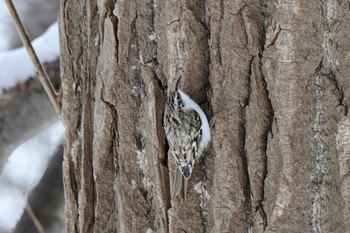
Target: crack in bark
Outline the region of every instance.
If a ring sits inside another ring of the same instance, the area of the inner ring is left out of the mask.
[[[243,130],[242,134],[243,142],[243,153],[241,156],[242,160],[243,172],[244,178],[243,176],[245,186],[247,187],[243,187],[243,190],[245,198],[245,224],[246,232],[252,232],[253,221],[252,210],[252,199],[251,197],[252,193],[250,181],[249,170],[248,158],[246,146],[247,145],[246,141],[247,133],[247,126],[246,122],[247,108],[248,107],[251,95],[251,81],[252,69],[252,65],[254,58],[252,55],[251,58],[249,62],[249,67],[247,79],[248,79],[247,88],[247,92],[248,92],[247,96],[244,101],[241,112],[242,118],[242,126]]]
[[[217,53],[218,53],[217,57],[219,58],[218,62],[222,67],[222,58],[221,47],[221,43],[222,25],[225,12],[225,8],[224,5],[223,0],[220,0],[220,13],[218,25],[218,29],[219,33],[217,33]]]
[[[265,183],[267,175],[267,151],[269,139],[269,132],[272,136],[272,127],[274,116],[274,112],[266,80],[263,70],[262,65],[263,67],[262,61],[264,52],[271,44],[267,47],[265,46],[267,38],[266,39],[267,27],[268,27],[267,22],[267,16],[268,16],[266,0],[260,0],[260,6],[263,10],[261,15],[264,23],[262,29],[262,34],[260,44],[260,51],[258,56],[259,58],[259,69],[261,76],[261,80],[263,83],[263,90],[267,103],[267,119],[268,121],[264,130],[263,135],[264,141],[263,145],[264,161],[264,170],[262,180],[263,184],[261,192],[261,201],[257,207],[261,209],[262,218],[264,222],[264,232],[268,225],[266,211],[265,213],[263,202],[265,194]],[[278,36],[279,32],[278,33],[273,41],[274,44]]]
[[[264,147],[263,152],[264,150],[265,159],[263,179],[263,186],[260,207],[262,211],[264,224],[264,230],[266,229],[268,225],[267,221],[267,217],[266,213],[264,209],[263,202],[265,194],[265,188],[264,190],[267,173],[267,159],[268,161],[267,155],[267,151],[269,139],[269,133],[273,134],[272,133],[272,126],[274,117],[274,113],[272,105],[271,100],[269,97],[269,92],[268,90],[266,81],[262,71],[262,67],[261,58],[260,61],[260,67],[262,79],[265,88],[264,90],[266,94],[266,97],[268,105],[268,123],[267,123],[263,137],[264,137]]]
[[[99,25],[99,31],[100,43],[100,47],[103,45],[104,41],[104,26],[106,17],[109,17],[111,20],[114,27],[115,38],[117,42],[118,35],[117,37],[118,25],[118,19],[113,13],[117,0],[105,0],[102,5],[102,9],[100,10]],[[117,21],[115,22],[114,16],[115,17]]]
[[[106,90],[105,84],[103,79],[101,77],[101,82],[102,86],[100,90],[100,100],[108,106],[111,111],[113,116],[116,118],[114,126],[111,130],[112,131],[113,131],[112,139],[112,143],[113,145],[110,151],[114,151],[113,152],[114,155],[118,155],[116,148],[119,148],[120,144],[119,146],[118,123],[118,113],[117,109],[115,105],[104,98],[104,90]],[[118,174],[119,168],[118,163],[114,164],[116,165],[115,168],[117,168],[117,172],[116,175]],[[115,156],[115,159],[117,159],[117,156]]]
[[[272,28],[272,32],[270,34],[265,37],[267,37],[265,41],[266,41],[264,48],[264,49],[268,49],[269,47],[274,46],[275,43],[278,38],[279,35],[282,29],[281,28],[279,24],[278,25],[276,21],[273,21]]]
[[[262,71],[262,53],[259,54],[260,60],[259,58],[260,66],[261,78],[265,88],[264,89],[265,95],[267,102],[267,119],[268,121],[266,125],[265,129],[263,133],[264,142],[263,146],[264,158],[264,170],[262,179],[263,183],[263,187],[261,191],[262,193],[260,205],[256,208],[260,208],[262,212],[262,216],[264,223],[264,232],[267,227],[268,226],[266,213],[264,209],[263,200],[264,200],[265,190],[264,188],[267,175],[267,152],[269,137],[268,139],[270,131],[272,134],[272,127],[274,115],[274,112],[272,106],[271,100],[269,97],[269,93],[266,82],[265,77]],[[264,44],[263,42],[262,45]]]
[[[120,170],[118,160],[119,159],[118,148],[120,147],[119,140],[118,119],[119,121],[118,113],[117,109],[114,104],[110,102],[104,98],[104,94],[105,86],[104,81],[101,77],[101,82],[102,86],[100,90],[100,100],[105,104],[106,104],[112,113],[111,114],[114,118],[115,119],[114,123],[111,128],[112,134],[111,142],[109,151],[111,151],[113,156],[114,176],[113,188],[115,195],[117,192],[116,187],[116,183],[118,175]],[[115,197],[114,202],[114,206],[118,206],[117,200]]]
[[[165,88],[166,89],[161,79],[159,77],[162,75],[156,71],[160,71],[159,66],[158,57],[157,59],[158,49],[156,39],[155,39],[150,42],[152,49],[152,59],[149,60],[144,62],[145,63],[141,64],[142,66],[146,65],[150,67],[155,75],[151,76],[156,82],[159,88],[165,92]],[[151,33],[155,33],[155,29],[154,24],[155,24],[154,20],[155,18],[155,14],[154,1],[152,0],[150,0],[150,2],[145,4],[150,10],[151,8],[151,13],[150,28],[149,32]]]
[[[81,94],[75,101],[79,108],[83,109],[82,117],[77,117],[77,127],[73,129],[74,132],[69,137],[73,145],[77,142],[78,151],[72,152],[74,157],[76,155],[75,161],[68,158],[69,173],[75,175],[69,179],[75,183],[77,190],[74,194],[77,201],[74,206],[77,217],[78,221],[73,220],[75,229],[84,231],[85,232],[92,232],[94,226],[95,194],[95,185],[93,177],[93,167],[92,162],[93,158],[92,149],[92,131],[91,129],[93,121],[92,115],[93,111],[92,91],[94,86],[92,80],[88,78],[90,73],[88,69],[89,58],[81,55],[87,51],[85,47],[81,47],[80,51],[75,58],[72,51],[74,40],[70,40],[69,35],[68,27],[65,27],[65,38],[72,44],[66,44],[66,48],[69,56],[75,62],[71,62],[71,79],[75,87],[72,89],[68,89],[68,95],[73,93],[69,93],[69,90],[73,90],[74,94],[83,92],[88,94],[83,99]],[[90,26],[92,25],[86,25],[84,20],[80,28],[78,25],[77,31],[81,32],[79,38],[86,38],[91,35]],[[80,90],[80,80],[86,81],[87,85],[83,86],[84,90]],[[64,12],[70,12],[70,7],[68,10],[68,3],[64,2],[63,6],[67,11]],[[63,16],[63,21],[67,21],[71,18],[67,14]],[[82,140],[76,138],[76,136],[81,136]],[[89,49],[90,44],[88,43],[87,49]],[[88,32],[84,28],[88,28]],[[75,73],[78,69],[79,73]],[[84,7],[82,11],[86,10]]]
[[[266,101],[264,105],[266,113],[265,117],[267,122],[262,125],[261,145],[263,146],[261,153],[263,166],[260,171],[262,176],[260,181],[262,182],[260,190],[252,190],[251,183],[257,181],[250,181],[251,177],[249,176],[250,168],[248,157],[245,155],[246,160],[248,185],[249,185],[249,198],[250,206],[249,204],[250,211],[246,214],[251,214],[247,218],[246,222],[251,225],[247,227],[247,231],[252,233],[254,225],[254,216],[259,215],[263,222],[263,230],[265,230],[267,226],[267,218],[262,201],[264,200],[264,185],[267,173],[267,152],[268,136],[271,129],[273,114],[271,102],[269,95],[265,78],[262,69],[262,57],[265,49],[266,37],[266,29],[267,25],[266,20],[267,11],[266,6],[266,2],[262,0],[259,5],[263,10],[257,18],[263,18],[263,23],[258,23],[258,27],[261,29],[259,37],[257,42],[258,50],[255,50],[254,42],[249,43],[249,38],[252,38],[247,26],[246,17],[249,17],[249,13],[243,16],[243,11],[248,5],[241,7],[237,13],[241,16],[244,23],[245,32],[246,32],[247,47],[251,56],[251,60],[249,62],[249,73],[248,71],[249,80],[248,91],[249,95],[242,107],[244,108],[244,115],[248,114],[246,111],[249,105],[252,92],[252,86],[253,64],[258,61],[258,67],[255,67],[256,71],[255,77],[258,87]],[[244,121],[245,131],[248,129]],[[247,146],[247,140],[243,145]],[[255,197],[254,198],[254,193],[259,196]],[[245,147],[245,153],[247,153],[247,149]],[[259,185],[257,184],[253,186]]]
[[[118,30],[118,25],[119,21],[118,17],[113,14],[112,14],[110,15],[109,16],[109,17],[113,25],[113,29],[116,45],[115,44],[116,54],[116,59],[118,65],[119,63],[119,47]]]
[[[158,144],[160,145],[164,145],[165,147],[163,151],[164,153],[164,160],[159,159],[159,172],[161,179],[163,189],[162,191],[164,195],[163,197],[165,206],[161,206],[163,218],[165,231],[169,233],[169,219],[168,212],[171,207],[170,186],[168,174],[168,156],[167,152],[169,149],[165,139],[164,134],[160,135],[157,132]],[[158,57],[157,59],[158,51],[158,44],[156,39],[151,42],[154,58],[150,62],[152,65],[153,75],[151,76],[157,85],[155,87],[162,91],[162,93],[166,95],[166,82],[163,82],[160,77],[164,75],[159,67]],[[151,14],[152,12],[151,19],[151,32],[155,34],[155,10],[156,12],[154,0],[151,0],[150,4]],[[162,126],[163,118],[163,111],[160,118],[156,117],[156,128],[163,130],[163,124]],[[157,98],[155,98],[155,107],[159,101],[164,105],[164,102]],[[163,171],[166,169],[166,172]],[[158,114],[155,115],[158,116]]]
[[[158,72],[154,72],[155,76],[154,74],[152,77],[156,82],[157,86],[158,87],[164,92],[162,93],[166,95],[166,88],[164,84],[160,78],[159,79],[159,74],[156,73]],[[152,62],[155,67],[159,67],[159,64],[157,59],[155,58]]]
[[[115,4],[116,6],[118,0],[105,0],[100,11],[101,13],[99,19],[99,29],[100,45],[100,49],[103,45],[104,41],[104,29],[105,19],[108,17],[110,19],[113,26],[113,31],[116,44],[115,46],[116,52],[116,57],[117,65],[119,62],[119,45],[118,32],[119,18],[114,14]]]
[[[325,74],[325,76],[330,82],[334,88],[333,93],[337,98],[339,102],[339,103],[335,108],[340,111],[343,115],[343,116],[347,116],[348,112],[348,107],[344,102],[344,92],[342,86],[340,86],[335,74],[331,69],[329,72],[330,73]]]
[[[84,200],[86,197],[86,202],[83,206],[83,212],[82,217],[84,217],[83,225],[81,229],[84,232],[93,232],[94,221],[95,197],[96,188],[94,183],[93,172],[94,169],[92,160],[93,152],[92,146],[93,144],[93,134],[91,128],[93,124],[93,116],[92,118],[93,110],[92,102],[91,89],[91,82],[88,82],[86,93],[86,96],[83,107],[83,128],[82,143],[83,147],[82,154],[82,172],[83,186],[82,188],[85,192],[82,193]]]
[[[274,36],[273,40],[266,46],[267,42],[268,18],[269,12],[268,14],[267,0],[260,0],[259,3],[261,10],[261,16],[263,20],[261,41],[260,42],[259,63],[259,69],[261,73],[261,79],[263,83],[264,91],[267,102],[268,107],[267,112],[267,117],[268,121],[266,125],[265,130],[263,134],[264,142],[263,146],[264,146],[263,150],[265,158],[264,171],[262,179],[263,183],[262,189],[260,206],[259,206],[262,212],[262,217],[264,224],[263,230],[265,231],[268,226],[267,215],[264,208],[263,201],[265,197],[265,184],[267,176],[267,159],[268,161],[267,152],[269,140],[269,133],[271,133],[271,137],[273,137],[272,128],[273,121],[275,113],[272,104],[267,83],[266,78],[263,72],[263,66],[262,61],[265,51],[268,47],[273,46],[278,37],[280,30],[278,29]],[[276,32],[276,30],[273,31]]]
[[[142,6],[140,8],[138,5],[137,9],[144,7],[145,11],[141,12],[139,18],[136,11],[136,17],[133,26],[135,35],[140,37],[147,36],[146,42],[144,43],[138,41],[136,46],[138,50],[135,56],[140,59],[139,63],[135,64],[136,69],[139,68],[139,71],[145,72],[149,72],[151,80],[154,80],[154,94],[165,93],[165,88],[161,78],[163,75],[157,59],[158,49],[157,38],[155,32],[155,5],[153,0],[144,2],[136,2]],[[169,224],[168,211],[171,205],[170,202],[170,192],[169,179],[167,176],[168,173],[164,174],[164,170],[167,170],[168,165],[167,162],[167,156],[165,152],[164,160],[158,157],[158,171],[160,175],[162,186],[161,192],[163,193],[163,201],[164,206],[161,207],[162,220],[164,224],[164,229],[167,233],[169,230]],[[160,145],[164,145],[165,139],[164,134],[158,133],[163,130],[162,123],[162,117],[159,118],[159,112],[157,107],[159,103],[164,104],[163,99],[155,98],[155,102],[154,102],[156,113],[155,112],[156,119],[153,120],[156,122],[156,129],[160,129],[157,133],[157,137]],[[158,211],[154,208],[150,208],[150,214],[152,216],[149,221],[151,229],[158,229],[158,224],[154,215]],[[147,200],[152,201],[154,193],[152,190]],[[138,27],[143,27],[140,29],[146,29],[146,30],[138,32]],[[146,20],[147,25],[144,25],[144,20]],[[145,88],[145,83],[140,84]],[[145,56],[146,61],[142,61]],[[141,73],[139,75],[141,78]]]

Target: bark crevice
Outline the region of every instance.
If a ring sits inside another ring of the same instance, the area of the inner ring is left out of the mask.
[[[243,133],[242,131],[243,145],[243,152],[241,157],[242,161],[243,171],[243,175],[244,177],[242,183],[243,187],[242,188],[245,198],[244,203],[245,201],[245,232],[252,232],[253,221],[252,218],[252,199],[251,194],[252,196],[251,183],[249,173],[249,166],[247,150],[246,146],[247,146],[246,138],[248,133],[250,133],[246,123],[247,115],[247,108],[249,105],[252,90],[251,89],[251,84],[252,66],[254,58],[253,55],[249,63],[249,67],[247,79],[247,95],[244,101],[243,105],[241,109],[242,113],[242,125]]]

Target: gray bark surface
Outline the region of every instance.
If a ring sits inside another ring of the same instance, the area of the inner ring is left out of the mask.
[[[60,14],[61,62],[63,97],[63,120],[66,127],[64,166],[64,181],[68,232],[336,232],[347,232],[350,228],[350,178],[349,174],[350,122],[348,116],[350,73],[348,51],[350,41],[348,35],[349,3],[344,1],[243,1],[191,0],[175,1],[141,0],[121,1],[112,0],[79,2],[62,0]],[[169,196],[174,168],[172,155],[168,151],[162,127],[162,116],[167,95],[179,75],[183,76],[182,89],[201,105],[209,118],[215,118],[211,145],[203,160],[197,163],[190,181],[186,204]]]

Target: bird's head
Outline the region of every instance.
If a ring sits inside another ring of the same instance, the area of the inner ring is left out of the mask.
[[[183,107],[184,105],[179,89],[179,85],[181,78],[181,76],[180,76],[177,81],[175,87],[175,89],[170,96],[170,101],[175,105],[173,106],[179,107]]]

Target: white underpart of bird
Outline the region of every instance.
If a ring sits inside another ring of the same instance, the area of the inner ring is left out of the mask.
[[[198,157],[197,159],[201,157],[205,149],[206,149],[210,142],[211,138],[211,133],[209,125],[207,118],[205,114],[198,104],[193,101],[189,96],[180,89],[178,89],[179,92],[184,103],[184,107],[188,109],[194,109],[199,115],[202,123],[201,128],[202,132],[202,136],[198,149]]]

